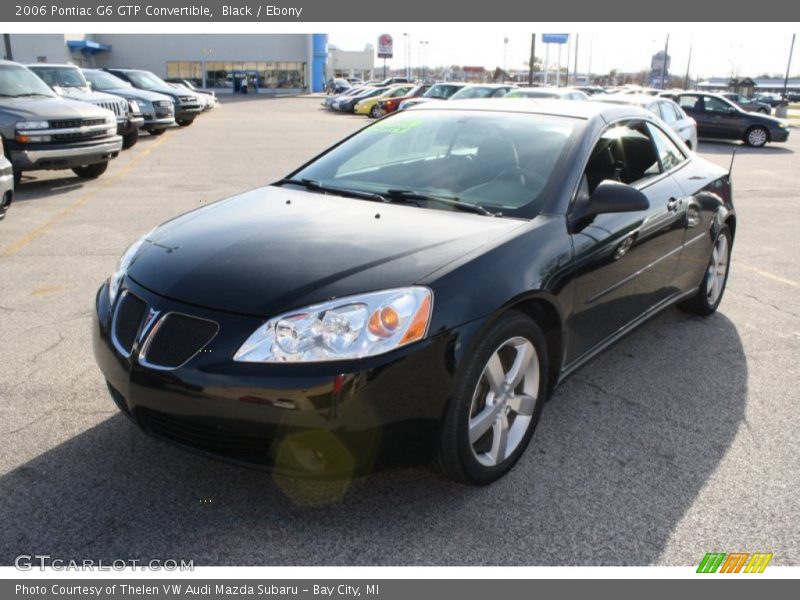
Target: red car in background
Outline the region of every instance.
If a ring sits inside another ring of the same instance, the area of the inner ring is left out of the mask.
[[[377,103],[378,111],[378,118],[397,110],[401,102],[413,98],[421,96],[430,88],[432,84],[420,84],[411,89],[407,94],[401,97],[389,98],[382,100]]]

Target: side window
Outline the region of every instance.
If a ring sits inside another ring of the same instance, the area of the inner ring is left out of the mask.
[[[685,156],[674,142],[660,129],[656,125],[648,124],[655,145],[662,165],[664,170],[667,171],[681,164],[686,160]]]
[[[640,121],[614,124],[604,131],[591,154],[584,173],[588,187],[588,194],[592,193],[599,183],[605,180],[613,180],[628,184],[635,184],[661,173],[661,166],[650,132],[645,123]]]
[[[668,124],[673,124],[678,120],[676,113],[673,108],[671,104],[667,102],[662,101],[658,103],[662,120]]]
[[[702,102],[701,98],[697,96],[680,96],[678,99],[678,105],[684,109],[701,111],[703,109]]]
[[[717,98],[706,96],[705,95],[704,99],[705,110],[711,112],[716,113],[720,113],[725,114],[729,112],[729,105]]]

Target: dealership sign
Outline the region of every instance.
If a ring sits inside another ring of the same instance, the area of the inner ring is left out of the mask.
[[[381,34],[378,39],[378,58],[393,58],[393,39],[391,35],[387,34]]]
[[[549,44],[551,43],[556,44],[564,44],[568,42],[569,34],[543,34],[542,37],[544,43]]]

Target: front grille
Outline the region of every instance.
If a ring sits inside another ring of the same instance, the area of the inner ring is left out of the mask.
[[[109,110],[114,113],[118,117],[125,116],[127,112],[127,102],[123,101],[118,101],[114,100],[108,101],[100,101],[94,102],[95,105],[105,109]]]
[[[152,434],[192,448],[238,460],[254,463],[265,463],[268,459],[272,438],[265,436],[234,432],[217,425],[213,426],[197,420],[165,413],[144,407],[138,407],[135,412],[142,426]]]
[[[155,326],[143,349],[140,361],[148,365],[170,369],[181,366],[204,348],[217,333],[218,327],[216,322],[196,318],[177,313],[169,313]]]
[[[155,106],[164,107],[169,107],[174,106],[172,102],[168,100],[157,100],[153,102],[154,107]]]
[[[126,291],[119,302],[114,319],[112,335],[120,348],[124,350],[126,354],[130,354],[137,334],[139,330],[146,311],[146,303],[136,296]]]
[[[107,121],[103,118],[87,119],[72,119],[50,120],[49,123],[51,129],[58,129],[75,128],[83,126],[103,125]]]
[[[97,130],[99,131],[83,132],[77,132],[62,134],[53,134],[51,137],[52,141],[61,141],[66,142],[87,140],[106,137],[107,134],[105,130]]]

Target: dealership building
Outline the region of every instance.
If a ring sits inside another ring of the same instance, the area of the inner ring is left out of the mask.
[[[71,63],[85,67],[127,67],[149,70],[162,77],[179,77],[193,80],[199,85],[221,91],[234,91],[242,81],[247,81],[249,91],[278,94],[323,91],[328,74],[328,34],[132,34],[107,33],[103,34],[5,34],[5,58],[24,63],[46,62],[55,63]]]

